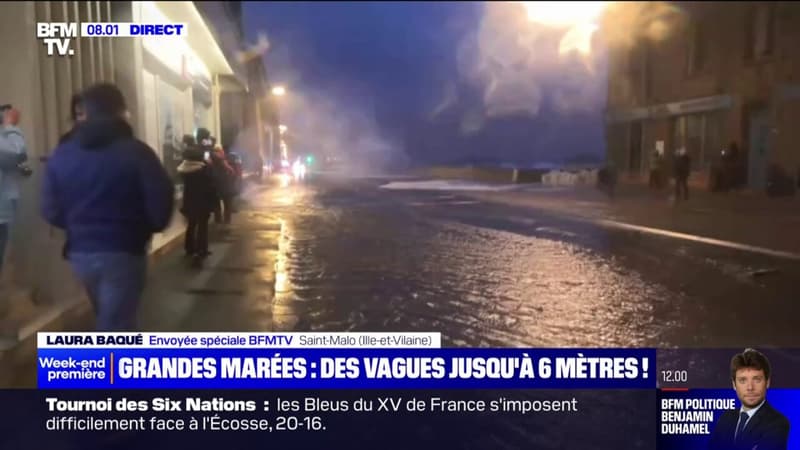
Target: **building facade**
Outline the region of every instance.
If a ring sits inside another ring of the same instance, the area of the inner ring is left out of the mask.
[[[135,134],[155,150],[178,187],[177,195],[181,195],[180,181],[175,170],[180,161],[180,144],[183,134],[193,134],[198,127],[208,128],[216,136],[221,135],[220,108],[221,78],[233,75],[233,69],[193,2],[161,2],[57,1],[53,2],[6,2],[0,5],[0,24],[6,44],[0,47],[0,60],[5,68],[0,94],[3,103],[11,103],[22,111],[21,128],[25,134],[34,175],[23,182],[19,214],[13,228],[8,270],[4,270],[4,283],[31,289],[40,302],[48,303],[73,296],[80,291],[61,255],[64,238],[62,234],[45,223],[39,215],[39,188],[44,167],[60,136],[70,128],[69,117],[70,97],[95,82],[105,81],[117,84],[125,94]],[[42,42],[36,39],[36,22],[129,22],[152,23],[179,22],[187,24],[188,35],[179,37],[81,38],[73,45],[74,55],[68,57],[48,56]],[[184,227],[181,215],[175,212],[171,228],[153,238],[152,249],[156,250],[180,234]]]
[[[800,5],[789,2],[676,2],[674,11],[653,19],[669,31],[663,39],[638,38],[634,46],[610,48],[606,144],[609,158],[626,178],[644,179],[650,169],[654,153],[662,149],[669,160],[678,148],[685,148],[691,157],[693,172],[689,182],[698,186],[709,186],[711,170],[727,146],[734,142],[740,150],[747,187],[756,191],[764,191],[774,172],[792,178],[797,187],[800,162],[800,92]],[[641,24],[644,30],[654,22]]]
[[[253,172],[260,169],[272,159],[270,155],[276,152],[278,138],[279,117],[276,103],[270,94],[270,83],[261,53],[267,49],[254,50],[257,45],[248,41],[243,30],[242,9],[242,2],[196,2],[197,7],[207,21],[222,49],[233,69],[233,73],[229,75],[220,75],[220,137],[224,147],[233,149],[242,156],[246,171]]]

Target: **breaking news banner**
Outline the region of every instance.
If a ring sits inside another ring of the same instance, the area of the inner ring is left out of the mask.
[[[723,349],[663,350],[636,348],[443,348],[440,333],[38,333],[38,390],[2,391],[0,420],[10,431],[0,433],[0,448],[138,448],[178,446],[196,449],[278,446],[282,448],[323,448],[406,449],[410,447],[459,449],[536,448],[585,449],[798,449],[800,442],[791,425],[800,421],[800,351],[788,349]]]
[[[72,44],[79,38],[102,37],[140,37],[157,36],[161,37],[186,36],[188,26],[184,23],[80,23],[52,22],[37,22],[36,37],[41,40],[46,47],[48,55],[69,56],[76,54]]]
[[[397,335],[363,334],[340,335],[303,333],[297,335],[244,333],[235,334],[209,333],[174,335],[151,333],[109,335],[84,333],[61,334],[39,333],[38,338],[38,387],[43,388],[74,389],[128,389],[132,388],[215,389],[277,388],[330,389],[372,388],[379,389],[416,388],[651,388],[655,387],[654,351],[635,349],[587,349],[583,350],[531,349],[438,349],[439,335],[405,333]]]

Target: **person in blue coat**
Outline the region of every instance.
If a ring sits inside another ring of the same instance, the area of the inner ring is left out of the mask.
[[[20,165],[27,160],[27,150],[24,135],[18,127],[20,112],[10,105],[3,105],[0,109],[0,273],[2,270],[4,257],[20,196],[19,181],[20,175]]]
[[[76,274],[85,287],[94,307],[97,331],[131,331],[135,329],[137,309],[145,286],[148,246],[153,234],[164,230],[171,220],[174,203],[174,186],[154,150],[134,136],[131,126],[126,121],[127,111],[125,100],[120,90],[112,84],[100,83],[88,88],[80,95],[86,118],[74,129],[74,136],[60,144],[47,164],[41,204],[42,214],[47,222],[66,231],[67,239],[66,255]]]

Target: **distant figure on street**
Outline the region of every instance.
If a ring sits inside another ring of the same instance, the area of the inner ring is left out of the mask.
[[[236,192],[236,175],[235,171],[229,162],[221,146],[216,145],[211,153],[212,157],[212,169],[214,176],[215,187],[221,201],[214,210],[215,223],[228,225],[231,221],[234,199]]]
[[[612,163],[599,170],[597,184],[598,182],[598,188],[606,193],[610,198],[614,198],[617,182],[617,175],[616,170]]]
[[[25,137],[19,128],[20,112],[10,105],[3,105],[0,109],[0,272],[1,274],[7,245],[10,238],[11,228],[15,218],[18,204],[20,198],[19,181],[20,176],[30,175],[22,165],[27,159],[27,150]]]
[[[649,185],[650,188],[656,190],[660,190],[663,188],[664,172],[664,158],[662,153],[656,150],[653,154],[652,159],[650,172]]]
[[[47,164],[42,196],[42,214],[47,222],[66,231],[68,247],[66,254],[76,274],[83,284],[94,307],[97,331],[130,331],[135,329],[137,309],[145,286],[148,248],[152,235],[165,229],[171,218],[174,200],[174,187],[154,150],[134,137],[132,129],[125,119],[127,114],[125,100],[120,90],[112,84],[101,83],[89,87],[82,95],[86,119],[75,131],[75,136],[60,144]]]
[[[741,168],[740,157],[740,151],[736,142],[731,142],[723,154],[723,168],[725,175],[725,186],[726,190],[730,190],[738,188],[741,182],[740,172]]]
[[[675,201],[688,200],[689,196],[688,179],[690,174],[691,166],[691,160],[685,148],[681,147],[677,152],[674,164],[675,188]]]
[[[215,188],[211,166],[211,156],[207,152],[207,148],[196,144],[185,138],[186,147],[183,154],[183,160],[177,170],[183,180],[184,186],[182,205],[180,211],[186,219],[187,225],[184,241],[185,256],[200,262],[212,253],[208,250],[208,222],[218,200]]]

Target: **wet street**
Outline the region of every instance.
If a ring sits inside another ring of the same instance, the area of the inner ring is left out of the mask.
[[[800,263],[674,238],[606,228],[590,222],[561,218],[545,211],[475,200],[466,192],[382,189],[389,179],[316,179],[284,188],[257,188],[248,195],[249,207],[236,216],[233,229],[189,286],[172,287],[169,296],[156,280],[153,298],[145,301],[145,326],[152,330],[421,331],[440,331],[446,346],[584,346],[727,347],[796,345],[796,289]]]

